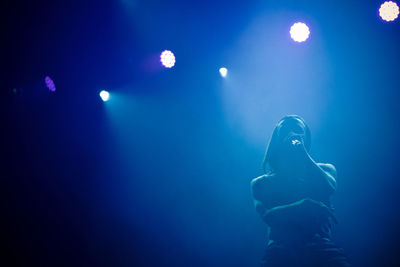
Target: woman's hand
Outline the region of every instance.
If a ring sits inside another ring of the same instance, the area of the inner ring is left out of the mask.
[[[304,159],[307,154],[308,154],[304,144],[304,136],[300,134],[290,133],[283,141],[282,151],[285,159],[286,158],[287,158],[291,160],[299,160]]]

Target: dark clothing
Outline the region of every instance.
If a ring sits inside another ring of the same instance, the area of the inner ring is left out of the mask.
[[[317,235],[312,239],[306,243],[290,246],[281,244],[275,241],[270,241],[266,249],[265,253],[260,266],[267,267],[349,267],[350,265],[348,262],[341,249],[332,243],[329,238],[324,238]]]
[[[308,198],[318,201],[322,203],[333,211],[330,201],[330,194],[324,192],[319,188],[315,188],[314,184],[310,182],[308,178],[302,179],[289,179],[275,174],[262,176],[259,180],[258,188],[261,192],[258,194],[255,192],[257,199],[268,209],[279,206],[290,204],[303,199]],[[276,241],[282,241],[287,239],[294,240],[310,239],[316,234],[323,237],[329,238],[333,224],[335,219],[326,215],[321,215],[311,207],[308,209],[297,210],[298,214],[287,213],[284,222],[273,228],[272,226],[269,238]],[[296,220],[301,218],[303,222],[301,224]]]
[[[350,266],[345,257],[341,249],[334,244],[330,239],[331,233],[331,229],[336,219],[331,215],[320,213],[320,209],[316,209],[312,206],[299,206],[298,209],[291,209],[286,213],[280,213],[281,220],[273,225],[270,225],[270,232],[269,241],[261,266],[276,267],[344,267]],[[285,205],[307,198],[311,198],[333,211],[330,201],[330,194],[316,187],[307,179],[288,179],[274,174],[262,176],[257,182],[258,187],[261,191],[259,195],[255,192],[255,196],[265,206],[267,210],[274,207]]]

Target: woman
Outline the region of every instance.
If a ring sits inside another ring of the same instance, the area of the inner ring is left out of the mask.
[[[269,227],[269,241],[261,266],[293,266],[321,267],[328,266],[333,267],[350,266],[340,248],[334,245],[330,239],[331,230],[332,226],[336,221],[330,201],[330,197],[336,191],[336,168],[330,164],[316,163],[309,155],[311,137],[309,128],[301,117],[294,114],[283,118],[279,121],[274,130],[268,146],[263,165],[266,174],[252,180],[251,187],[256,209]]]

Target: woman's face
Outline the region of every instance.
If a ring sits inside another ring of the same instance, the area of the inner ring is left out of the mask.
[[[282,121],[278,124],[278,131],[279,141],[284,142],[293,136],[298,136],[304,139],[306,131],[305,132],[305,127],[304,123],[300,120],[296,118],[292,118],[294,119],[290,119]]]

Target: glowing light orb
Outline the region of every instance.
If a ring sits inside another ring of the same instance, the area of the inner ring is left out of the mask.
[[[47,87],[50,90],[48,91],[55,92],[56,90],[56,88],[54,83],[52,79],[48,76],[46,76],[45,79],[45,83]]]
[[[380,6],[379,13],[380,17],[384,20],[389,22],[392,21],[393,21],[398,17],[399,13],[399,6],[394,2],[390,1],[386,1]]]
[[[228,73],[228,69],[224,67],[221,67],[219,70],[220,75],[224,78],[226,77]]]
[[[176,60],[174,55],[171,51],[167,50],[166,50],[162,52],[160,56],[160,60],[163,66],[167,68],[172,68],[175,64]]]
[[[310,32],[309,28],[306,24],[301,22],[297,22],[292,25],[290,29],[290,34],[292,39],[297,42],[303,42],[309,38]]]
[[[101,99],[105,102],[109,100],[110,98],[110,93],[104,90],[102,90],[99,95],[100,95]]]

